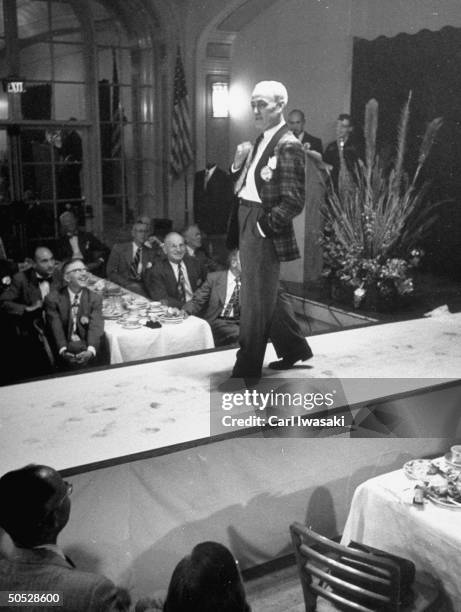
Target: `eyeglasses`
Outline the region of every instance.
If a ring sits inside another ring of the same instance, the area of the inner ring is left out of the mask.
[[[81,268],[76,268],[69,270],[67,270],[68,273],[81,272],[87,272],[88,270],[88,268],[84,267],[79,267]]]

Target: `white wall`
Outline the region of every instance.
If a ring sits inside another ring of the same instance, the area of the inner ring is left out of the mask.
[[[244,92],[241,102],[245,110],[247,103],[245,99],[256,81],[269,78],[282,81],[287,86],[289,94],[288,108],[299,107],[305,111],[307,118],[307,129],[321,138],[325,144],[334,138],[334,123],[338,114],[349,110],[353,36],[373,39],[380,35],[393,36],[400,32],[415,33],[425,28],[437,30],[447,25],[461,26],[461,3],[455,0],[280,0],[257,18],[238,34],[234,46],[234,55],[232,65],[232,82]],[[236,117],[231,124],[231,155],[236,143],[253,133],[250,112],[244,110],[242,117]]]

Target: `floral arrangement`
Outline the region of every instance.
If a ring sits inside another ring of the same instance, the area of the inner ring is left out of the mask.
[[[337,192],[330,184],[324,213],[325,226],[322,238],[324,266],[324,275],[350,291],[355,307],[368,302],[371,295],[394,302],[413,293],[413,272],[424,254],[417,244],[435,219],[433,212],[436,205],[424,200],[429,184],[417,180],[442,122],[440,118],[434,119],[428,126],[420,148],[416,170],[411,178],[403,169],[409,118],[410,94],[400,120],[396,153],[390,170],[385,168],[379,155],[376,151],[376,137],[378,117],[378,104],[375,99],[368,102],[365,114],[365,162],[359,159],[353,170],[348,169],[342,156]]]

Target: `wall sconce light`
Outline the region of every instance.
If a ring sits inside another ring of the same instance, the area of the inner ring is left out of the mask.
[[[211,84],[212,92],[211,90],[212,106],[212,118],[227,118],[229,115],[229,84],[226,82],[215,82]]]

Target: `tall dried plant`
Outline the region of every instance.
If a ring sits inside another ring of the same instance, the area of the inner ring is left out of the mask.
[[[411,249],[424,234],[435,219],[433,213],[435,205],[428,203],[425,199],[428,187],[428,183],[418,184],[420,173],[442,123],[442,118],[436,118],[428,125],[419,151],[416,170],[410,180],[404,168],[410,111],[411,91],[402,111],[398,131],[395,158],[390,172],[385,170],[381,157],[376,151],[376,138],[378,122],[378,102],[372,98],[366,106],[364,131],[365,145],[365,162],[359,159],[355,169],[351,173],[345,189],[341,184],[337,193],[332,187],[329,192],[325,214],[326,220],[331,232],[331,238],[345,251],[360,252],[364,258],[372,259],[378,257],[385,258]]]

